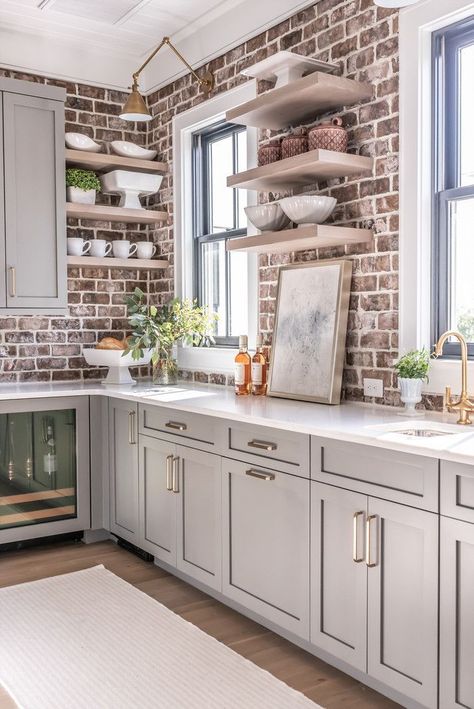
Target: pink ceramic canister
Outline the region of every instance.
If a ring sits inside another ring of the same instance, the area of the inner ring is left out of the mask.
[[[322,149],[330,150],[338,152],[346,152],[348,143],[348,134],[342,123],[342,118],[336,117],[330,121],[322,123],[310,129],[308,134],[309,150]]]

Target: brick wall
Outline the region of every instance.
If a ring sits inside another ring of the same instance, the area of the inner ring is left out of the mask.
[[[68,298],[69,304],[67,317],[0,317],[1,343],[7,346],[9,357],[0,360],[0,382],[31,381],[57,381],[99,378],[105,376],[105,370],[89,368],[82,356],[82,345],[93,345],[104,336],[124,337],[127,328],[125,298],[137,285],[146,291],[152,279],[156,279],[160,272],[139,271],[131,266],[126,269],[68,267]],[[121,92],[85,85],[47,79],[42,77],[0,69],[1,76],[65,87],[67,92],[65,115],[67,131],[81,132],[104,144],[112,140],[125,139],[145,146],[147,139],[146,126],[129,124],[121,120],[118,115],[126,95]],[[68,219],[67,236],[78,236],[88,239],[94,238],[142,240],[149,238],[147,227],[140,225]],[[105,202],[109,197],[99,196],[98,202]]]
[[[210,63],[216,82],[215,94],[229,89],[245,81],[239,71],[279,50],[289,50],[341,64],[343,75],[375,84],[373,99],[340,113],[349,129],[349,150],[375,158],[373,174],[357,179],[342,179],[308,187],[336,197],[339,201],[332,220],[340,224],[374,227],[374,239],[370,245],[262,256],[259,260],[260,311],[259,324],[267,346],[271,347],[278,269],[283,264],[345,256],[353,261],[353,275],[343,392],[347,400],[363,400],[362,379],[366,376],[383,378],[385,386],[385,404],[399,404],[396,382],[391,366],[398,353],[398,142],[398,12],[375,7],[372,0],[320,0],[285,21],[251,39]],[[127,127],[116,117],[123,95],[114,92],[83,86],[68,85],[67,122],[100,141],[124,136],[156,148],[161,159],[173,164],[172,117],[206,100],[189,74],[149,96],[148,101],[154,117],[144,132],[127,133]],[[135,284],[137,274],[133,272],[112,273],[94,269],[70,273],[71,324],[64,327],[55,320],[44,320],[45,330],[73,346],[82,339],[93,343],[100,332],[123,329],[122,295]],[[20,370],[19,378],[97,376],[97,372],[84,370],[77,349],[65,356],[55,349],[35,359],[32,351],[30,364],[36,362],[37,370]],[[158,303],[169,299],[174,292],[172,267],[150,277],[149,287],[153,297]],[[173,229],[171,225],[149,232],[159,247],[159,254],[173,262]],[[173,212],[172,171],[163,181],[156,203]],[[227,379],[218,373],[182,372],[187,379],[224,383]],[[32,329],[25,323],[15,322],[8,330],[16,347],[15,338]],[[72,225],[68,228],[89,235],[91,229],[110,231],[110,225]],[[3,378],[13,376],[6,368],[23,367],[20,360],[28,354],[22,350],[17,359],[5,362]],[[439,406],[439,398],[427,397],[424,404],[431,408]],[[117,232],[136,238],[138,234],[121,225]],[[62,359],[60,370],[49,366],[55,356]],[[261,131],[260,140],[264,142],[273,136],[271,131]],[[33,345],[43,343],[40,329],[33,337]],[[65,357],[75,371],[65,372]],[[268,200],[270,195],[260,194],[260,201]],[[261,83],[259,92],[270,88]]]

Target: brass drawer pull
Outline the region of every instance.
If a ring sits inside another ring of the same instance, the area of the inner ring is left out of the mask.
[[[264,473],[253,469],[245,470],[245,474],[248,476],[254,477],[263,480],[267,481],[271,481],[275,479],[275,475],[270,473]]]
[[[179,457],[173,457],[172,463],[173,465],[172,487],[172,491],[175,493],[179,493]]]
[[[371,553],[371,531],[372,527],[371,522],[377,520],[377,515],[371,515],[367,517],[366,524],[366,561],[367,567],[372,568],[377,566],[377,560],[372,560]],[[376,542],[377,544],[377,537]]]
[[[128,428],[129,436],[129,444],[131,445],[135,445],[136,443],[135,432],[135,411],[130,411],[129,414],[129,430]]]
[[[165,427],[181,431],[185,431],[187,430],[187,426],[186,424],[172,421],[170,421],[165,424]]]
[[[359,563],[364,561],[364,554],[360,558],[358,555],[358,523],[359,517],[364,516],[364,511],[354,512],[353,519],[353,562]]]
[[[173,474],[172,470],[173,464],[173,454],[166,456],[166,487],[167,491],[173,491]]]
[[[250,447],[256,448],[261,450],[272,451],[277,450],[277,444],[275,443],[257,440],[253,440],[249,441],[247,445]]]
[[[16,292],[17,287],[16,284],[16,268],[12,266],[7,270],[9,270],[10,278],[10,297],[16,297],[17,293]]]

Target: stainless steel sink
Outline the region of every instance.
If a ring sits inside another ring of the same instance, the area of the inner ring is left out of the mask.
[[[407,436],[425,438],[429,438],[443,436],[455,435],[456,431],[445,431],[429,429],[409,429],[397,431],[397,433]]]

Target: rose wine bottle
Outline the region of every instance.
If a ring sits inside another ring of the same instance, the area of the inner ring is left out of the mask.
[[[236,395],[247,395],[250,393],[251,379],[251,358],[248,352],[248,340],[247,336],[239,336],[239,352],[236,356],[234,362],[234,368],[235,390]]]
[[[251,377],[252,381],[251,390],[252,394],[258,396],[265,395],[267,387],[267,360],[263,352],[263,339],[261,334],[257,335],[256,347],[256,351],[252,358],[251,371]]]

